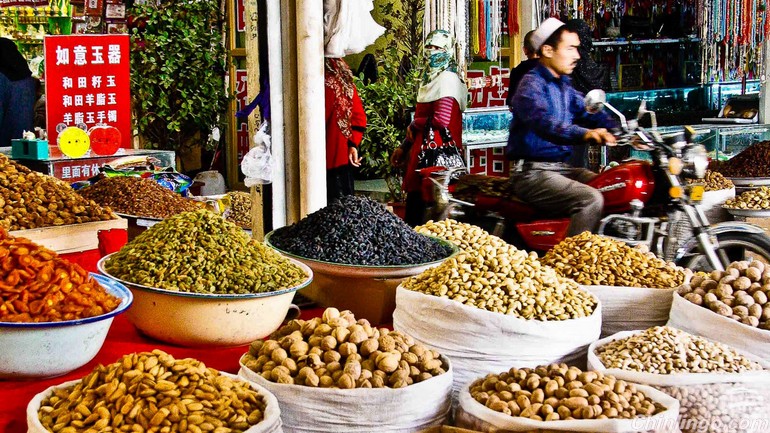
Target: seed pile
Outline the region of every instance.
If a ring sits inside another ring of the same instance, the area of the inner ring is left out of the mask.
[[[0,226],[10,231],[115,219],[109,209],[105,209],[79,195],[66,183],[53,177],[34,172],[0,154]]]
[[[623,242],[585,232],[578,235],[567,238],[548,251],[542,259],[543,263],[554,268],[559,275],[570,278],[583,285],[598,285],[653,288],[673,288],[682,285],[685,280],[685,272],[650,253],[629,246]]]
[[[764,186],[759,188],[747,191],[732,199],[727,200],[724,205],[726,208],[757,210],[765,210],[770,209],[770,187]]]
[[[37,417],[48,431],[67,433],[119,431],[124,432],[211,432],[243,432],[263,420],[266,407],[265,398],[245,382],[224,376],[194,359],[175,359],[170,355],[157,349],[150,352],[130,354],[107,366],[100,365],[76,384],[65,389],[60,389],[42,401]]]
[[[224,213],[225,218],[229,221],[234,223],[240,227],[248,229],[251,229],[252,223],[251,211],[252,207],[252,202],[250,194],[244,192],[234,191],[227,194],[226,197],[229,201],[229,205]]]
[[[553,269],[540,263],[535,253],[527,253],[512,246],[480,229],[447,223],[453,230],[445,232],[447,236],[466,240],[457,242],[466,250],[439,265],[405,281],[403,288],[449,299],[474,307],[530,320],[564,320],[591,316],[597,303],[593,296],[581,290],[574,281],[558,276]]]
[[[60,258],[57,254],[26,239],[13,237],[0,228],[0,322],[53,322],[86,318],[105,314],[115,309],[120,304],[120,300],[108,293],[80,266]]]
[[[726,271],[713,271],[707,276],[698,275],[694,276],[690,284],[682,287],[679,292],[685,299],[695,304],[709,309],[722,316],[727,317],[749,326],[770,331],[770,267],[759,261],[738,261],[730,264]]]
[[[770,176],[770,141],[763,141],[752,145],[730,159],[719,164],[717,170],[725,176],[730,177],[766,177]]]
[[[762,370],[762,366],[740,354],[730,347],[671,327],[660,326],[651,328],[623,339],[616,340],[598,348],[594,351],[605,367],[658,374],[685,373],[739,373],[749,371]]]
[[[733,182],[725,177],[719,172],[711,170],[707,170],[705,177],[701,180],[695,179],[689,179],[687,180],[689,184],[703,184],[705,191],[717,191],[735,188]]]
[[[200,209],[202,204],[193,200],[185,198],[170,190],[163,187],[153,180],[130,176],[120,176],[101,179],[93,185],[78,191],[82,196],[103,206],[108,206],[116,212],[136,216],[162,219],[182,212]]]
[[[441,260],[451,255],[451,248],[416,232],[403,221],[388,211],[385,206],[368,198],[355,196],[346,196],[333,202],[326,207],[309,215],[295,224],[275,230],[269,241],[277,248],[301,257],[335,263],[372,266],[411,265]]]
[[[642,392],[637,390],[635,385],[595,371],[583,371],[576,367],[569,367],[565,364],[552,364],[535,368],[513,368],[498,375],[490,374],[473,382],[470,387],[470,393],[475,400],[493,410],[515,417],[521,417],[539,421],[549,421],[583,419],[627,419],[650,416],[663,412],[666,408],[650,399]]]
[[[233,224],[206,210],[178,214],[163,220],[138,236],[105,262],[105,266],[110,275],[129,282],[159,288],[176,291],[217,294],[243,294],[275,291],[295,286],[306,280],[304,271],[273,250],[253,240],[242,230]]]
[[[242,359],[243,364],[269,381],[313,387],[348,389],[359,388],[402,388],[445,373],[445,368],[438,353],[415,343],[412,338],[397,331],[390,331],[386,328],[373,328],[366,319],[356,319],[349,310],[341,312],[335,308],[326,308],[322,317],[309,320],[293,320],[273,334],[269,340],[258,340],[252,343],[248,352]]]

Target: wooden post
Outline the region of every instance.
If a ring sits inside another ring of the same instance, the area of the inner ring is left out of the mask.
[[[259,93],[260,87],[258,28],[258,8],[255,0],[245,0],[246,39],[245,43],[246,51],[247,79],[248,84],[247,91],[249,101],[253,100]],[[260,241],[264,240],[263,200],[262,187],[252,186],[250,190],[252,205],[251,211],[252,221],[252,238]],[[248,118],[248,134],[250,142],[249,148],[253,147],[252,138],[257,131],[261,122],[261,114],[256,109]]]
[[[759,118],[758,120],[760,124],[765,124],[770,123],[770,96],[768,93],[767,84],[768,86],[767,74],[770,73],[770,42],[766,39],[762,45],[762,57],[764,64],[762,69],[762,73],[760,77],[760,97]]]
[[[298,116],[298,104],[294,102],[283,104],[284,126],[285,189],[286,205],[286,223],[291,224],[301,219],[300,206],[299,132],[297,120]],[[283,95],[285,101],[299,101],[297,90],[298,72],[297,61],[296,0],[281,2],[284,8],[282,17],[284,21],[281,27],[283,70]]]

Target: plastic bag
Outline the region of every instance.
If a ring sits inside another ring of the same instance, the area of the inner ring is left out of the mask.
[[[456,412],[456,423],[458,427],[484,432],[538,432],[547,433],[568,432],[617,433],[648,432],[661,433],[678,432],[677,425],[677,417],[679,410],[679,404],[677,400],[648,386],[641,385],[636,388],[650,398],[666,407],[665,411],[651,417],[643,417],[631,419],[579,420],[538,421],[520,417],[514,417],[492,410],[479,403],[471,396],[468,383],[460,391],[458,408]]]
[[[690,302],[675,292],[673,299],[669,320],[667,325],[729,345],[737,349],[750,353],[770,362],[770,331],[764,330],[746,325],[730,318],[724,317],[708,309]]]
[[[241,164],[241,170],[245,176],[244,185],[249,187],[261,184],[267,184],[272,182],[272,175],[273,171],[271,149],[271,138],[266,131],[268,123],[264,122],[254,137],[254,146],[243,158]]]
[[[452,362],[455,373],[454,394],[458,393],[461,387],[477,377],[506,370],[512,367],[534,367],[555,362],[564,362],[575,365],[584,363],[587,346],[599,338],[601,327],[601,305],[599,301],[591,317],[560,321],[548,321],[526,320],[465,305],[455,301],[408,290],[398,286],[396,293],[396,308],[393,315],[393,328],[409,335],[416,341],[431,348],[448,357]]]
[[[200,182],[204,184],[200,190],[200,195],[206,196],[219,195],[224,194],[226,189],[224,177],[217,171],[211,170],[209,171],[204,171],[197,174],[193,180],[193,182]]]
[[[639,383],[652,386],[678,399],[680,404],[680,416],[679,425],[683,433],[767,433],[770,429],[770,416],[766,415],[767,409],[770,405],[770,371],[755,371],[740,373],[676,373],[666,375],[606,368],[595,354],[595,349],[615,340],[626,338],[642,331],[628,331],[618,333],[610,337],[597,341],[590,346],[588,356],[588,367],[630,382]],[[743,354],[768,369],[770,364],[753,355]]]
[[[404,433],[419,432],[430,427],[442,425],[448,417],[451,405],[450,394],[453,376],[453,371],[448,359],[441,357],[447,366],[445,373],[428,380],[397,389],[384,388],[335,389],[273,383],[242,365],[238,375],[269,390],[274,394],[280,403],[283,428],[286,433],[346,433],[350,432],[371,433]]]
[[[594,285],[590,286],[581,286],[581,288],[595,295],[602,302],[602,323],[601,338],[623,331],[642,329],[665,324],[668,320],[673,296],[676,289],[622,287]]]

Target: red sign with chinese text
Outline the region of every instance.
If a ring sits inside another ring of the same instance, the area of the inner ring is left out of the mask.
[[[129,35],[73,35],[71,36],[46,36],[44,40],[45,58],[45,73],[47,129],[49,142],[53,144],[57,142],[57,125],[76,126],[81,123],[90,128],[99,124],[104,124],[117,127],[122,135],[121,148],[131,148],[131,103],[130,96]]]
[[[240,110],[246,107],[249,103],[248,98],[247,87],[248,81],[247,70],[242,69],[238,69],[235,74],[236,84],[235,94],[236,100],[236,110]],[[250,142],[248,130],[248,122],[239,120],[237,127],[237,160],[239,164],[250,148]]]
[[[53,170],[53,176],[71,183],[88,179],[98,174],[100,168],[115,157],[106,157],[101,159],[77,160],[70,160],[56,161],[51,163]]]
[[[493,107],[504,106],[509,84],[509,69],[493,65],[490,67],[489,76],[499,75],[503,76],[501,85],[490,86],[482,88],[468,90],[471,96],[471,102],[470,107],[476,108],[485,107]],[[487,76],[484,70],[467,70],[467,78],[479,78]]]

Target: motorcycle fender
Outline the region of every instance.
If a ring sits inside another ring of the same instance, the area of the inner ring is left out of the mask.
[[[727,222],[721,222],[710,226],[708,232],[712,235],[718,235],[722,233],[734,231],[750,234],[761,234],[765,233],[763,229],[755,225],[746,222],[731,221]],[[693,236],[680,246],[676,255],[676,260],[680,259],[685,252],[690,251],[695,248],[698,242],[697,238]]]
[[[553,219],[549,220],[544,220],[525,223],[517,223],[515,227],[527,248],[531,250],[545,251],[549,250],[566,238],[570,220],[568,219]]]

